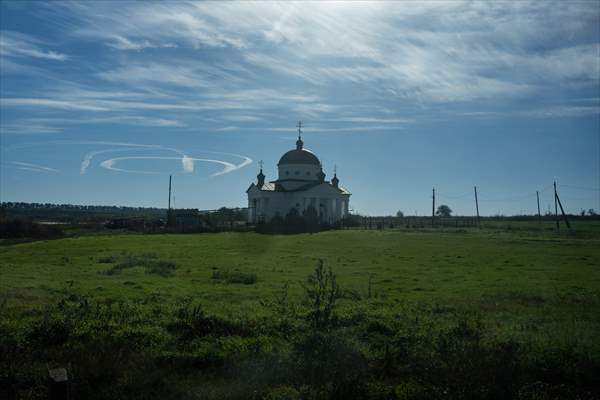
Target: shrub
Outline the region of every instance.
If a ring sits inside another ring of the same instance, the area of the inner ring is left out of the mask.
[[[300,392],[294,388],[290,386],[281,386],[276,388],[269,393],[265,398],[265,400],[300,400]]]
[[[247,273],[236,271],[235,272],[215,270],[212,274],[211,279],[224,282],[230,284],[243,284],[248,285],[253,284],[257,282],[257,275],[254,273]]]
[[[72,333],[74,327],[72,321],[67,318],[67,316],[58,314],[53,312],[45,312],[42,319],[34,324],[29,331],[26,338],[29,342],[34,343],[37,347],[42,348],[48,346],[53,346],[60,345],[66,342]]]
[[[325,269],[323,259],[319,259],[317,265],[313,274],[309,275],[304,283],[302,283],[305,293],[305,300],[309,310],[308,318],[315,329],[326,328],[330,322],[335,306],[337,299],[341,297],[341,292],[336,280],[336,276],[330,268]]]
[[[177,266],[175,262],[168,260],[159,260],[157,255],[152,253],[137,255],[124,255],[120,257],[116,255],[105,256],[98,259],[98,263],[117,263],[105,272],[105,274],[110,275],[118,274],[125,269],[137,267],[143,267],[148,274],[156,274],[165,277],[172,276]]]
[[[247,336],[251,335],[254,329],[249,323],[245,322],[238,323],[215,316],[206,313],[200,304],[192,304],[190,300],[185,300],[175,311],[175,320],[167,325],[167,329],[172,332],[180,334],[183,338],[187,339],[211,335],[226,336],[236,335],[241,336]]]
[[[338,333],[318,331],[313,332],[299,338],[294,345],[292,359],[296,360],[296,366],[294,380],[299,383],[320,386],[330,386],[330,393],[329,398],[339,399],[354,398],[364,398],[368,379],[368,362],[362,353],[357,350],[356,346]]]
[[[172,261],[160,260],[154,260],[144,265],[146,273],[151,274],[156,274],[164,277],[168,277],[173,275],[173,271],[177,268],[176,263]]]
[[[111,255],[102,256],[98,257],[97,262],[100,263],[116,263],[119,257],[119,256],[115,254],[111,254]]]

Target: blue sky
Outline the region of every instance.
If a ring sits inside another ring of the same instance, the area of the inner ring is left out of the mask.
[[[536,210],[535,191],[539,190],[543,212],[553,203],[551,185],[555,178],[568,212],[600,207],[600,2],[522,2],[257,2],[22,2],[2,1],[0,19],[0,200],[17,201],[166,207],[168,174],[174,174],[175,206],[205,209],[246,205],[245,190],[256,175],[258,160],[264,160],[266,179],[275,179],[277,161],[283,152],[294,146],[296,121],[303,120],[305,146],[320,156],[329,180],[336,164],[341,184],[352,192],[351,209],[370,215],[394,214],[399,209],[409,215],[430,213],[432,186],[438,193],[438,200],[464,216],[474,214],[473,185],[478,185],[482,215],[532,213]]]

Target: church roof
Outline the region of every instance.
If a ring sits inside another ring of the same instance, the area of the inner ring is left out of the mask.
[[[259,189],[263,191],[275,191],[275,184],[273,183],[264,183]]]
[[[315,154],[308,150],[301,148],[288,151],[280,158],[278,165],[291,164],[301,164],[320,165],[319,160]]]
[[[305,191],[317,186],[324,184],[329,185],[337,190],[342,194],[350,195],[351,193],[341,186],[336,187],[331,184],[332,183],[326,182],[312,181],[308,182],[304,185],[293,189],[286,189],[277,181],[273,181],[268,183],[264,183],[261,187],[258,186],[253,183],[248,190],[253,186],[256,186],[260,191],[277,192],[296,192]]]

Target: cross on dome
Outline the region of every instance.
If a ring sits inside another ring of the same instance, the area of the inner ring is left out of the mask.
[[[299,121],[297,125],[298,131],[298,139],[296,143],[296,146],[297,150],[301,150],[303,147],[303,142],[301,138],[302,128],[303,126],[302,121]]]

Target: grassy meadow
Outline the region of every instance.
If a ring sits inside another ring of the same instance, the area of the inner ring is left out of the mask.
[[[45,370],[49,365],[66,366],[70,374],[70,393],[74,398],[305,399],[355,398],[378,399],[473,398],[518,398],[522,399],[595,398],[599,395],[600,341],[600,236],[595,225],[582,236],[521,229],[514,231],[476,230],[349,230],[297,235],[264,235],[245,233],[144,235],[138,234],[94,235],[0,246],[0,394],[10,398],[46,398]],[[314,275],[320,262],[335,275],[335,282]]]

